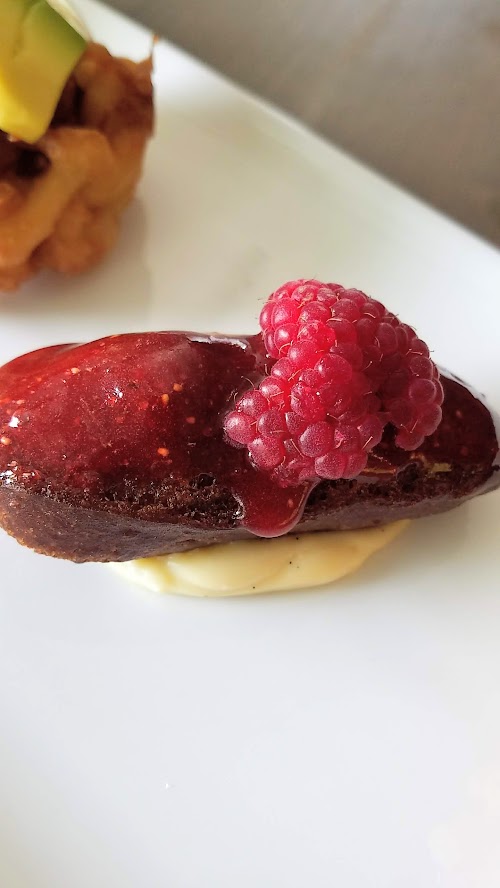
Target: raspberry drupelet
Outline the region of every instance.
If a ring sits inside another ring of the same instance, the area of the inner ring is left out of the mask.
[[[274,362],[259,387],[245,392],[225,419],[225,431],[230,443],[246,447],[255,467],[266,471],[283,486],[322,479],[354,478],[364,470],[371,450],[380,442],[387,424],[394,426],[396,446],[411,452],[438,428],[442,414],[443,391],[437,367],[430,358],[428,348],[411,327],[401,322],[379,302],[356,289],[345,289],[341,285],[313,280],[297,280],[285,284],[272,294],[260,314],[260,324],[267,354]]]

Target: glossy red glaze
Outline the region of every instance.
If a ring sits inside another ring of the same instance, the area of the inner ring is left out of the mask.
[[[313,483],[284,488],[251,465],[245,448],[238,449],[224,440],[223,419],[243,391],[259,383],[269,370],[261,337],[208,337],[195,334],[163,332],[120,335],[85,344],[46,348],[18,358],[0,369],[0,484],[77,501],[99,498],[125,505],[141,496],[150,504],[160,486],[171,480],[171,488],[180,490],[193,483],[213,483],[229,492],[241,506],[239,524],[260,536],[276,536],[290,531],[300,519]],[[427,465],[450,462],[474,470],[476,461],[490,458],[492,466],[498,462],[498,444],[489,410],[477,402],[460,382],[442,376],[444,389],[443,422],[416,453],[404,452],[394,445],[394,431],[389,427],[357,482],[372,483],[385,475],[391,477],[415,458]]]
[[[246,452],[225,443],[222,425],[224,416],[242,389],[260,381],[265,372],[265,356],[260,335],[249,338],[214,338],[181,333],[124,334],[81,345],[61,346],[40,350],[15,360],[0,370],[0,471],[4,484],[9,476],[28,489],[50,484],[52,491],[76,490],[99,496],[103,490],[118,488],[126,492],[127,484],[153,488],[166,478],[185,484],[207,473],[231,492],[241,505],[241,524],[260,536],[275,536],[289,531],[299,519],[311,485],[281,489],[265,474],[251,467]]]

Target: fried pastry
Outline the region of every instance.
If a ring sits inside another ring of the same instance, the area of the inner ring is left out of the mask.
[[[44,268],[67,274],[79,273],[97,264],[115,244],[123,211],[132,198],[141,173],[145,149],[153,129],[153,93],[151,81],[151,58],[139,63],[114,57],[102,46],[90,42],[77,64],[66,85],[49,128],[37,142],[29,144],[0,132],[0,290],[12,290]]]

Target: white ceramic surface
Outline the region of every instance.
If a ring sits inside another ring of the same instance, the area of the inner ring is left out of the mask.
[[[497,888],[500,869],[500,598],[499,495],[491,495],[449,515],[420,522],[355,576],[331,589],[252,599],[198,600],[151,596],[122,583],[104,567],[71,565],[36,556],[1,534],[0,639],[0,885],[10,888],[356,888]],[[365,288],[420,328],[441,363],[470,379],[499,407],[500,259],[493,249],[163,42],[156,50],[158,125],[138,199],[127,214],[119,247],[102,269],[70,283],[46,276],[7,301],[0,309],[0,361],[43,344],[148,328],[244,331],[255,329],[259,300],[286,278],[315,275]],[[80,7],[93,32],[117,52],[139,56],[149,48],[150,35],[105,8],[82,0]]]

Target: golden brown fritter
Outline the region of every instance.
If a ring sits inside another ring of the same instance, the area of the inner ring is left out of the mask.
[[[70,274],[83,271],[99,262],[116,241],[121,213],[131,199],[140,176],[145,148],[153,128],[153,93],[151,81],[151,58],[139,63],[113,57],[103,46],[90,43],[66,86],[49,130],[34,146],[12,141],[0,132],[0,290],[13,290],[43,267]]]

